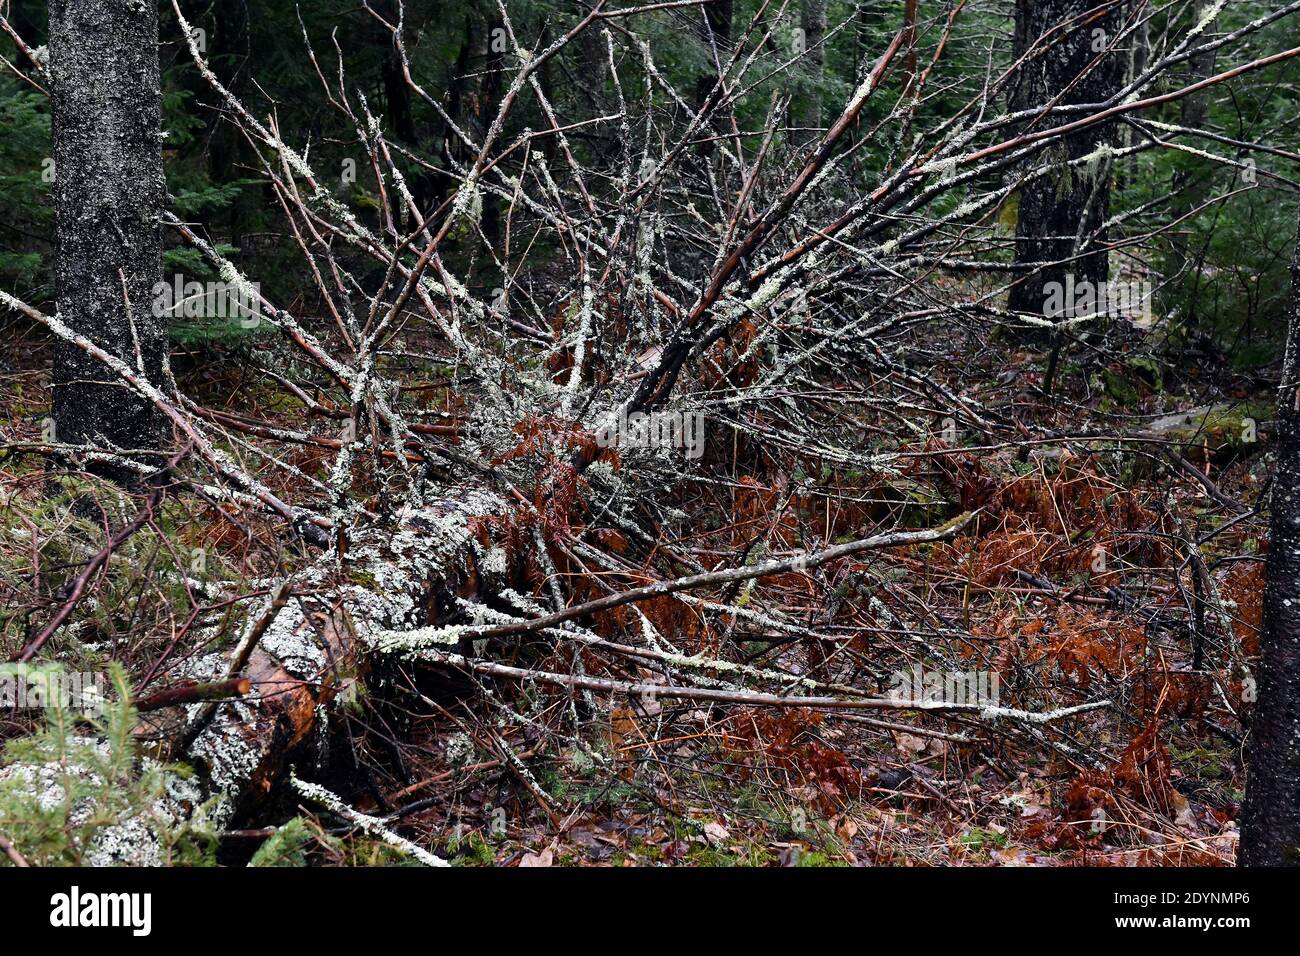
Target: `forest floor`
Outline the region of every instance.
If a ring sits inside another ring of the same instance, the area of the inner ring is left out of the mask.
[[[664,597],[641,605],[645,617],[682,649],[888,691],[890,679],[917,660],[998,673],[1001,705],[1039,711],[1105,700],[1111,703],[1039,732],[979,718],[899,711],[844,713],[565,693],[499,680],[486,706],[472,677],[385,665],[331,725],[331,746],[317,752],[313,775],[363,812],[385,817],[405,834],[464,865],[1230,865],[1243,782],[1241,743],[1261,611],[1264,521],[1250,512],[1265,485],[1270,397],[1259,381],[1230,373],[1214,357],[1173,377],[1155,361],[1116,349],[1062,366],[1052,397],[1041,392],[1045,353],[999,345],[979,350],[945,368],[949,386],[1021,421],[1090,440],[993,444],[941,432],[900,447],[911,464],[891,478],[826,470],[787,508],[780,484],[805,478],[746,475],[742,449],[717,497],[683,492],[680,508],[697,519],[674,545],[724,557],[743,553],[760,528],[775,542],[839,541],[895,519],[922,525],[979,508],[978,519],[953,541],[845,560],[814,575],[776,574],[734,600],[780,610],[835,641],[733,635],[732,623]],[[198,600],[182,574],[201,551],[206,579],[234,589],[295,561],[270,524],[227,513],[195,496],[178,495],[96,580],[92,599],[45,651],[72,669],[117,659],[137,682],[178,642],[197,633],[186,615]],[[0,552],[6,601],[0,651],[7,658],[46,620],[78,567],[76,512],[50,499],[42,458],[11,453],[0,464],[4,516]],[[358,839],[285,794],[221,842],[223,861],[246,859],[274,826],[302,812],[311,820],[310,860],[325,865],[393,859],[383,843]],[[294,414],[287,405],[266,407],[236,348],[210,351],[176,367],[209,408],[268,418]],[[5,361],[0,415],[30,441],[39,442],[50,356],[39,335],[14,336]],[[575,661],[551,647],[521,645],[513,659],[570,671]],[[1208,406],[1187,430],[1148,431],[1162,416]],[[32,729],[34,717],[0,713],[0,738],[18,738]],[[603,634],[635,626],[626,607],[591,625]],[[310,475],[324,453],[307,447],[292,462]],[[1202,471],[1204,482],[1179,469],[1178,457]]]

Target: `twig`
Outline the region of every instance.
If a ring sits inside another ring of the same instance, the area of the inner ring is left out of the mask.
[[[1030,724],[1045,724],[1081,713],[1110,706],[1109,699],[1043,712],[1034,712],[977,703],[957,703],[899,698],[851,698],[784,696],[767,693],[696,687],[684,687],[555,673],[472,659],[458,654],[428,649],[412,652],[413,658],[429,663],[468,669],[478,673],[563,686],[572,689],[585,688],[634,696],[671,698],[762,706],[835,710],[901,710],[946,713],[970,713],[987,720],[1006,718]]]
[[[13,842],[0,833],[0,848],[16,867],[30,867],[30,863],[25,858],[17,849]]]
[[[218,701],[246,695],[251,689],[251,681],[247,678],[236,678],[213,682],[202,683],[196,682],[185,683],[158,692],[136,701],[134,705],[137,711],[143,713],[167,707],[206,701]]]
[[[547,629],[570,620],[600,611],[681,591],[814,568],[826,563],[867,551],[947,540],[969,525],[979,512],[968,512],[936,529],[888,533],[846,543],[817,552],[756,564],[703,573],[632,589],[600,598],[540,617],[491,627],[463,629],[463,637],[477,639],[508,636]],[[426,630],[433,632],[436,628],[402,632],[388,632],[385,637],[394,638],[400,643],[417,643]]]
[[[364,832],[413,857],[423,864],[433,867],[445,867],[449,865],[447,861],[425,850],[388,829],[381,820],[362,813],[350,807],[338,796],[321,786],[301,780],[296,774],[291,774],[290,783],[300,795],[354,824]]]
[[[151,492],[144,507],[110,539],[106,546],[93,557],[74,582],[70,596],[43,630],[10,659],[11,662],[28,663],[68,618],[82,599],[89,583],[117,549],[150,520],[162,494],[162,487],[158,486]]]

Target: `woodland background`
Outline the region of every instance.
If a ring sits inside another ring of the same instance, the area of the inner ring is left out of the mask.
[[[11,862],[347,864],[421,860],[471,865],[1230,864],[1235,861],[1259,662],[1277,399],[1293,297],[1300,130],[1296,59],[1257,63],[1295,45],[1300,16],[1278,0],[1044,1],[1081,45],[1103,24],[1112,89],[1159,65],[1138,96],[1157,98],[1216,80],[1102,125],[1103,158],[1078,164],[1074,141],[1047,140],[1000,164],[941,167],[967,129],[971,152],[1035,127],[993,120],[1026,95],[1011,0],[669,4],[592,23],[518,84],[524,51],[547,51],[592,13],[582,2],[182,2],[157,6],[166,205],[159,276],[202,282],[255,280],[274,322],[179,314],[168,321],[169,407],[233,464],[227,471],[175,430],[165,494],[116,482],[48,431],[59,291],[51,108],[38,65],[51,29],[45,4],[10,0],[0,76],[0,288],[27,307],[5,310],[0,375],[0,655],[108,677],[109,710],[96,720],[1,708],[0,838]],[[1055,332],[1015,320],[1019,175],[1049,169],[1057,199],[1103,184],[1106,215],[1082,228],[1114,278],[1150,286],[1151,311]],[[685,359],[649,399],[704,414],[704,455],[605,453],[594,443],[597,413],[634,394],[681,343]],[[995,673],[1007,713],[867,705],[913,669]],[[754,292],[786,251],[852,209],[855,224],[765,300]],[[212,724],[244,721],[274,747],[232,784]],[[718,303],[747,303],[706,338],[682,319],[721,274]],[[289,693],[248,662],[259,641],[309,694],[271,715]],[[829,134],[825,169],[792,211],[780,199]],[[367,354],[343,326],[392,309],[394,324]],[[361,654],[341,634],[372,611],[387,621]],[[865,199],[924,182],[934,191],[878,211]],[[399,621],[361,595],[418,593]],[[412,293],[402,276],[427,269],[445,295]],[[713,578],[631,600],[631,589],[713,573]],[[741,292],[724,265],[751,226],[762,241],[737,253]],[[842,135],[827,132],[875,75]]]

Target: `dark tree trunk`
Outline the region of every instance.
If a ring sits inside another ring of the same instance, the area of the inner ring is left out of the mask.
[[[719,61],[724,65],[730,46],[733,11],[733,0],[708,0],[703,6],[703,16],[699,21],[698,31],[705,50],[704,55],[709,67],[696,79],[695,104],[697,108],[701,107],[720,78],[714,61],[715,47]]]
[[[918,0],[904,0],[904,8],[903,15],[905,36],[904,41],[904,73],[903,92],[915,94],[913,88],[917,80],[917,56],[916,52],[917,30]]]
[[[468,126],[475,139],[481,132],[473,127],[466,105],[468,99],[472,57],[474,50],[477,18],[467,15],[464,21],[464,33],[457,57],[451,68],[446,90],[446,112],[452,121],[463,129]],[[466,148],[448,127],[443,134],[444,161],[446,168],[450,170],[471,160]],[[445,203],[453,197],[459,186],[458,180],[448,172],[440,186],[440,203]],[[487,43],[491,44],[495,38],[489,27]]]
[[[36,3],[31,0],[10,0],[7,17],[20,36],[26,39],[31,46],[36,47],[46,44],[46,26],[45,19],[41,14],[43,5]]]
[[[153,314],[154,287],[161,279],[161,232],[159,219],[165,194],[161,149],[161,102],[157,5],[116,0],[52,0],[49,7],[58,255],[55,271],[59,315],[70,327],[142,371],[151,382],[159,385],[167,334],[165,316]],[[61,340],[55,350],[53,414],[59,442],[109,444],[125,449],[156,449],[161,440],[161,418],[154,408],[99,363]]]
[[[249,26],[245,4],[237,3],[223,9],[221,16],[215,18],[209,45],[210,50],[209,63],[230,89],[239,92],[242,87],[240,71],[235,66],[241,44],[246,50],[249,44]],[[209,130],[208,149],[208,169],[210,182],[223,185],[237,178],[236,167],[244,142],[234,126],[225,120],[224,113],[216,106],[204,106]],[[234,201],[222,212],[231,245],[238,247],[242,244],[241,211],[239,201]],[[203,103],[207,98],[205,88],[194,102]]]
[[[1206,192],[1207,179],[1203,171],[1190,166],[1174,174],[1173,189],[1176,196],[1171,216],[1178,219],[1189,214],[1202,203]],[[1190,258],[1188,224],[1184,223],[1171,236],[1170,254],[1165,267],[1165,280],[1175,283],[1183,281]],[[1184,97],[1180,102],[1180,125],[1193,129],[1201,129],[1205,124],[1209,109],[1208,90],[1202,90]],[[1187,85],[1191,85],[1212,75],[1216,58],[1214,50],[1192,56],[1188,62]],[[1197,290],[1194,284],[1185,298],[1187,304],[1186,321],[1193,328],[1197,323]],[[1189,25],[1199,23],[1203,17],[1206,0],[1197,0],[1190,9]]]
[[[571,77],[587,102],[590,117],[601,115],[607,110],[607,102],[604,93],[604,77],[607,71],[606,60],[606,44],[598,28],[588,28],[580,33],[576,40],[576,57],[579,73],[577,77]],[[586,5],[580,2],[576,5],[578,16],[586,13]]]
[[[717,64],[725,66],[730,46],[734,0],[705,0],[700,10],[691,12],[697,23],[697,34],[702,44],[706,68],[697,75],[692,93],[693,106],[698,111],[704,110],[715,87],[721,78]],[[725,136],[727,132],[722,111],[718,109],[719,94],[713,98],[709,117],[696,133],[699,143],[696,156],[688,158],[687,167],[697,179],[698,187],[705,192],[709,190],[707,168],[712,163],[716,148],[714,137]]]
[[[801,25],[807,50],[804,61],[806,73],[810,86],[796,115],[796,124],[799,128],[793,138],[795,144],[817,143],[821,137],[818,131],[821,126],[821,101],[820,86],[823,80],[825,59],[825,50],[823,44],[827,27],[826,0],[804,0],[801,15]]]
[[[555,91],[555,59],[550,59],[543,64],[536,73],[538,85],[547,101],[555,105],[556,100]],[[554,136],[546,136],[539,142],[538,147],[547,160],[548,165],[554,162],[559,154],[558,138]],[[550,21],[546,20],[540,25],[538,44],[540,49],[545,49],[552,43],[554,38]],[[485,117],[485,125],[490,125],[491,117]]]
[[[406,80],[397,41],[387,26],[375,24],[370,27],[367,43],[383,50],[379,59],[379,79],[383,94],[384,116],[391,138],[410,151],[420,152],[421,142],[415,119],[412,91]],[[398,217],[398,228],[412,232],[421,221],[431,214],[436,188],[430,181],[429,174],[417,165],[404,171],[405,180],[415,206]],[[395,0],[386,0],[370,5],[386,23],[398,23],[400,8]],[[411,31],[411,24],[404,24],[404,31]]]
[[[487,48],[485,71],[482,81],[481,102],[485,126],[490,124],[499,111],[503,95],[503,80],[508,68],[504,52],[489,42]],[[501,213],[499,196],[487,192],[483,198],[482,228],[485,237],[494,247],[501,241]],[[492,36],[494,30],[504,29],[504,23],[498,15],[488,19],[488,36]],[[552,143],[555,137],[547,137],[545,142]]]
[[[1145,72],[1149,64],[1151,40],[1149,20],[1143,19],[1134,32],[1128,44],[1129,48],[1124,81],[1126,86]],[[1127,156],[1115,169],[1114,189],[1121,192],[1127,183],[1136,181],[1139,173],[1139,154]],[[1120,147],[1130,147],[1137,139],[1137,135],[1131,126],[1124,124],[1121,128],[1118,140]],[[1199,18],[1200,14],[1194,14]]]
[[[413,145],[417,143],[417,136],[412,109],[412,99],[410,89],[405,81],[401,61],[395,44],[384,59],[381,69],[382,79],[390,122],[398,138],[406,145]],[[388,37],[388,43],[393,44],[392,40]]]
[[[883,25],[887,15],[882,6],[864,3],[856,4],[853,16],[853,60],[852,77],[855,82],[859,81],[871,67],[873,56],[878,56],[883,47],[875,43],[876,35],[884,29]],[[850,144],[854,149],[860,140],[861,120],[860,116],[854,121],[850,138]]]
[[[420,143],[414,118],[411,90],[406,81],[397,47],[392,37],[385,31],[384,41],[391,47],[381,63],[381,77],[387,109],[387,119],[398,141],[408,149],[418,150]],[[431,188],[428,175],[417,166],[406,174],[406,181],[417,209],[409,210],[403,228],[414,231],[418,222],[431,214]]]
[[[1100,124],[1072,135],[1036,158],[1036,163],[1054,159],[1057,169],[1020,189],[1015,249],[1017,264],[1052,263],[1025,276],[1011,291],[1008,307],[1017,312],[1044,315],[1049,283],[1065,285],[1067,272],[1077,282],[1104,283],[1109,275],[1107,250],[1098,247],[1104,236],[1089,237],[1108,216],[1110,162],[1096,164],[1095,169],[1066,167],[1065,162],[1087,155],[1114,136],[1111,124]],[[1115,41],[1122,22],[1118,9],[1089,17],[1083,15],[1097,6],[1094,0],[1016,0],[1015,54],[1018,59],[1036,46],[1047,33],[1052,35],[1021,67],[1010,99],[1013,110],[1024,110],[1055,101],[1062,105],[1102,102],[1117,93],[1122,75],[1122,57],[1114,51],[1092,66],[1101,54],[1093,48],[1099,42],[1108,46]],[[1033,130],[1060,125],[1063,120],[1032,120]],[[1061,25],[1071,23],[1068,33]]]
[[[1239,862],[1243,865],[1300,865],[1300,243],[1292,263],[1292,287],[1287,345],[1281,383],[1277,427],[1277,460],[1272,484],[1271,513],[1256,710],[1250,726],[1248,780],[1242,817]]]

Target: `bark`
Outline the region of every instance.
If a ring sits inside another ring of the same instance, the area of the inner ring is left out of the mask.
[[[917,57],[916,52],[918,0],[904,0],[904,26],[905,36],[904,43],[905,51],[903,69],[903,91],[905,95],[909,93],[915,94],[912,88],[917,78]]]
[[[487,46],[485,74],[482,80],[481,108],[485,123],[489,125],[500,109],[503,93],[503,80],[508,69],[505,52],[494,48],[490,41]],[[501,231],[501,205],[499,197],[492,193],[483,195],[482,227],[484,235],[492,246],[496,247],[500,241]],[[488,19],[488,37],[492,36],[493,29],[504,29],[504,22],[499,15]],[[551,141],[553,137],[547,137],[547,142]]]
[[[697,79],[695,95],[697,107],[702,105],[719,78],[718,72],[714,65],[714,53],[715,47],[720,60],[729,46],[732,28],[733,8],[733,0],[708,0],[703,7],[703,17],[699,22],[698,32],[705,49],[704,55],[706,60],[710,65]]]
[[[863,77],[871,67],[874,56],[878,56],[880,47],[873,42],[873,37],[884,29],[886,14],[881,6],[863,3],[857,5],[853,14],[853,60],[852,77]],[[850,139],[850,145],[856,147],[860,137],[856,121]]]
[[[33,47],[38,47],[47,43],[45,17],[41,16],[42,5],[29,0],[9,0],[7,18],[21,36]]]
[[[1108,252],[1100,246],[1105,236],[1088,237],[1108,217],[1110,190],[1108,161],[1097,163],[1093,171],[1070,170],[1063,163],[1090,154],[1113,138],[1113,124],[1103,123],[1068,136],[1048,154],[1039,154],[1035,162],[1055,159],[1057,170],[1026,185],[1020,191],[1015,248],[1017,264],[1045,263],[1044,267],[1029,274],[1010,291],[1010,310],[1044,316],[1047,284],[1055,282],[1064,286],[1068,273],[1078,282],[1104,283],[1109,277]],[[1019,58],[1039,47],[1022,66],[1010,99],[1013,110],[1025,110],[1055,101],[1062,105],[1104,102],[1118,91],[1122,75],[1122,58],[1113,51],[1093,66],[1100,54],[1092,48],[1096,30],[1104,31],[1107,42],[1113,42],[1123,22],[1116,8],[1103,15],[1081,16],[1096,6],[1093,0],[1016,0],[1015,56]],[[1065,121],[1034,120],[1034,129],[1051,128]],[[1073,24],[1067,33],[1061,26],[1068,21]]]
[[[1129,43],[1129,52],[1124,80],[1125,87],[1146,72],[1150,56],[1150,20],[1143,19],[1135,30]],[[1136,181],[1139,174],[1140,155],[1134,154],[1122,160],[1115,172],[1114,188],[1117,192],[1123,190],[1128,182]],[[1119,142],[1122,147],[1131,147],[1138,138],[1134,129],[1127,124],[1121,127]]]
[[[694,94],[694,105],[697,110],[704,108],[712,91],[721,79],[717,65],[718,62],[725,63],[731,43],[733,12],[733,0],[708,0],[702,7],[703,16],[699,16],[697,31],[703,46],[703,54],[708,66],[696,79]],[[714,108],[706,129],[711,134],[725,134],[725,129],[719,112]],[[713,154],[714,144],[709,140],[700,145],[700,155],[708,157]]]
[[[1173,188],[1178,196],[1170,215],[1177,220],[1188,214],[1202,203],[1206,192],[1204,175],[1197,181],[1198,170],[1193,168],[1175,173]],[[1171,249],[1165,272],[1168,281],[1178,281],[1187,267],[1189,258],[1189,225],[1183,224],[1171,237]],[[1184,98],[1180,105],[1180,125],[1190,129],[1201,129],[1205,125],[1209,108],[1209,90],[1200,90]],[[1187,84],[1192,85],[1214,74],[1215,50],[1196,54],[1189,59]],[[1189,310],[1188,321],[1194,325],[1196,321],[1197,290],[1194,285],[1186,299]],[[1203,17],[1206,0],[1198,0],[1190,9],[1190,23],[1199,24]]]
[[[578,71],[578,76],[569,78],[576,81],[576,85],[587,101],[587,118],[603,115],[607,110],[607,101],[604,92],[604,78],[607,72],[606,57],[606,44],[599,29],[589,28],[580,33],[575,42]],[[579,5],[580,12],[583,7]]]
[[[796,124],[799,128],[793,138],[797,144],[816,142],[820,137],[822,107],[820,89],[824,74],[825,54],[823,43],[827,27],[826,0],[805,0],[801,14],[801,22],[807,51],[804,57],[805,71],[809,85],[796,116]]]
[[[556,65],[553,57],[542,64],[536,74],[537,83],[545,99],[552,104],[556,102],[554,77]],[[555,162],[558,154],[558,137],[548,136],[540,140],[537,147],[541,152],[549,165]],[[555,39],[550,22],[546,20],[539,30],[538,46],[542,49],[547,49]],[[496,110],[491,114],[485,114],[484,121],[489,127]]]
[[[475,19],[467,15],[464,22],[464,32],[456,59],[451,68],[445,92],[446,112],[454,123],[463,128],[469,126],[481,142],[481,130],[474,128],[473,119],[465,109],[469,93],[470,73],[475,40]],[[444,163],[449,170],[473,161],[463,143],[453,133],[449,127],[443,130]],[[445,203],[453,197],[459,187],[459,182],[454,175],[448,174],[441,186],[440,203]],[[491,31],[489,27],[487,43],[492,43]]]
[[[237,170],[245,144],[237,129],[216,106],[207,104],[207,88],[201,77],[195,77],[198,86],[194,101],[205,116],[208,127],[208,172],[211,183],[227,183],[240,177]],[[219,17],[215,18],[209,39],[210,61],[221,77],[233,90],[241,88],[242,75],[236,58],[241,48],[248,50],[250,43],[247,10],[243,4],[233,4]],[[208,213],[206,219],[214,234],[219,233],[218,226],[223,223],[231,245],[239,247],[243,244],[241,205],[236,200],[221,210]]]
[[[386,107],[385,119],[396,138],[406,149],[419,150],[421,143],[415,120],[412,92],[405,79],[401,59],[395,39],[387,27],[375,26],[372,43],[388,47],[380,62],[380,79]],[[431,200],[435,192],[428,173],[418,166],[408,170],[404,176],[417,209],[409,210],[402,228],[412,232],[420,220],[430,215],[432,208]],[[399,10],[395,1],[375,7],[386,22],[397,23]]]
[[[1247,866],[1300,865],[1300,242],[1292,264],[1292,286],[1286,354],[1281,382],[1277,427],[1277,459],[1272,485],[1270,526],[1256,710],[1250,726],[1247,790],[1241,821],[1240,863]]]
[[[165,316],[153,315],[154,285],[161,280],[161,213],[165,190],[161,151],[161,97],[156,4],[121,0],[53,0],[49,6],[58,255],[55,271],[59,315],[71,328],[140,370],[153,382],[161,382],[166,332]],[[77,443],[108,443],[124,449],[155,449],[161,442],[161,418],[153,407],[98,362],[71,344],[60,342],[55,345],[53,414],[58,441]]]
[[[353,693],[365,674],[368,652],[382,648],[397,633],[428,627],[445,627],[456,621],[455,596],[474,597],[501,587],[500,572],[487,569],[507,564],[483,545],[483,519],[508,513],[510,505],[494,495],[475,489],[460,489],[399,517],[397,530],[377,529],[356,539],[340,568],[332,551],[293,582],[294,596],[274,609],[274,596],[230,655],[214,653],[190,663],[185,678],[202,683],[228,681],[232,663],[252,685],[243,700],[223,702],[218,710],[197,702],[184,715],[176,708],[151,710],[143,716],[138,732],[164,757],[188,759],[202,771],[211,793],[223,797],[225,819],[241,816],[257,806],[327,724],[331,705]]]

